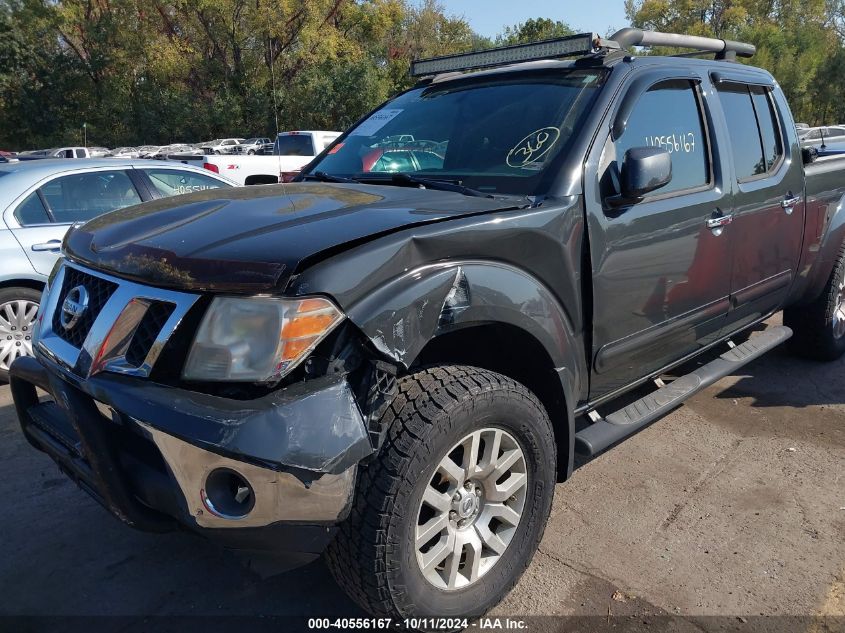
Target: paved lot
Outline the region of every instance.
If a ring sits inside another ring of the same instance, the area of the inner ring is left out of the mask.
[[[724,623],[705,616],[728,615],[737,626],[759,615],[845,615],[845,361],[825,366],[798,360],[776,351],[750,365],[742,375],[724,379],[623,445],[580,467],[570,482],[558,487],[551,519],[539,552],[522,581],[495,613],[499,615],[555,615],[604,616],[587,621],[582,630],[599,627],[608,614],[629,614],[645,630],[724,630]],[[18,430],[7,385],[0,389],[0,613],[39,615],[302,615],[343,616],[362,615],[335,586],[322,563],[264,579],[234,555],[187,534],[149,535],[126,529],[57,472],[49,458],[30,449]],[[841,630],[844,619],[789,624],[805,631]],[[132,621],[120,630],[148,630],[149,622]]]

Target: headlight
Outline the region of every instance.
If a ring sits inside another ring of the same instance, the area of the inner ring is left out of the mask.
[[[313,350],[316,345],[331,332],[344,316],[329,299],[319,298],[287,299],[279,298],[245,298],[217,297],[212,301],[197,332],[183,372],[183,378],[190,380],[213,381],[240,381],[263,382],[280,378],[290,371]]]

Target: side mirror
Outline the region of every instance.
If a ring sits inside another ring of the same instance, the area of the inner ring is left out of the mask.
[[[670,154],[666,150],[659,147],[637,147],[626,150],[621,169],[621,189],[622,197],[628,201],[635,201],[640,199],[645,195],[666,185],[672,180],[672,163]]]

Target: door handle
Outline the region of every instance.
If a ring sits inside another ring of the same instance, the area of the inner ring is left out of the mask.
[[[787,215],[791,214],[795,206],[801,202],[801,196],[791,196],[782,201],[781,206],[785,211]]]
[[[62,240],[50,240],[44,243],[33,244],[30,249],[35,252],[51,251],[55,252],[61,250]]]
[[[718,217],[707,219],[706,224],[707,228],[712,229],[716,229],[724,227],[732,223],[734,217],[730,214]]]

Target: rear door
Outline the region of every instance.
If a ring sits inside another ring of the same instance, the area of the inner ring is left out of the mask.
[[[733,266],[731,274],[731,307],[728,319],[728,329],[736,330],[780,308],[787,296],[798,265],[804,229],[803,169],[800,161],[791,157],[801,155],[790,146],[793,135],[787,133],[786,125],[792,123],[785,103],[777,99],[773,86],[751,84],[723,76],[715,83],[728,130],[733,168],[731,224],[724,229],[733,244]]]
[[[667,80],[649,78],[633,79],[627,92],[619,101],[619,113],[633,103],[622,136],[598,139],[589,157],[584,195],[588,213],[593,286],[593,369],[590,398],[606,395],[713,342],[722,330],[728,305],[731,259],[730,244],[723,234],[708,227],[708,222],[720,218],[729,202],[723,184],[724,171],[711,130],[711,114],[701,89],[701,78],[690,72],[690,78]],[[672,161],[672,182],[635,203],[615,207],[610,201],[619,193],[619,177],[626,149],[659,146],[670,153]]]
[[[8,225],[26,253],[36,271],[45,275],[49,274],[59,255],[63,238],[69,227],[76,222],[84,222],[107,212],[141,202],[142,198],[126,172],[122,170],[101,170],[90,172],[69,174],[53,178],[41,184],[16,205],[6,219]]]

